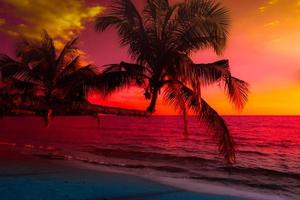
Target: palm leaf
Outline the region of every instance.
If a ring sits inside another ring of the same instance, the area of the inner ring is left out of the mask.
[[[235,162],[235,147],[233,139],[230,134],[225,121],[213,108],[208,105],[204,99],[198,97],[198,95],[192,90],[186,86],[181,83],[177,81],[175,85],[175,83],[166,89],[164,91],[164,99],[171,104],[180,109],[181,100],[183,100],[186,106],[197,115],[199,119],[208,129],[214,136],[217,142],[219,148],[219,152],[223,155],[228,164],[231,164]],[[179,101],[178,95],[181,96]]]
[[[56,58],[56,63],[55,65],[57,66],[56,75],[56,79],[64,69],[64,68],[67,64],[66,63],[66,58],[73,57],[75,57],[75,59],[78,55],[78,53],[76,45],[78,41],[78,38],[75,38],[66,43],[66,44],[60,53],[57,59]]]
[[[224,89],[231,102],[232,102],[239,111],[243,109],[248,99],[249,88],[249,84],[243,81],[236,78],[232,77],[230,72],[228,60],[221,60],[216,62],[207,64],[193,64],[190,66],[190,70],[186,77],[189,77],[190,82],[194,90],[198,89],[202,86],[210,85],[215,83],[220,82],[224,84]]]
[[[54,41],[53,40],[48,33],[44,30],[42,33],[41,49],[44,53],[44,55],[49,62],[51,61],[54,62],[56,58],[56,50],[54,45]]]
[[[103,31],[110,26],[114,26],[117,30],[120,37],[120,42],[122,46],[127,46],[129,47],[128,51],[132,58],[138,62],[138,63],[145,64],[145,60],[149,59],[154,55],[149,54],[151,47],[151,42],[148,41],[150,37],[147,37],[147,33],[145,29],[143,21],[141,16],[137,9],[131,0],[114,0],[112,5],[109,9],[109,13],[105,16],[99,16],[96,20],[95,26],[97,31]]]
[[[17,57],[18,59],[19,57],[20,62],[27,64],[38,61],[43,57],[43,53],[41,48],[40,47],[40,43],[39,43],[36,41],[29,40],[25,38],[23,38],[17,42],[15,53]]]
[[[146,74],[146,67],[139,65],[122,62],[119,64],[114,64],[106,66],[106,67],[102,72],[102,73],[97,76],[97,79],[95,87],[97,89],[105,96],[107,96],[116,91],[126,88],[128,88],[134,84],[138,86],[142,86],[145,82],[144,82],[148,77]]]
[[[95,24],[95,27],[96,31],[102,32],[106,30],[108,28],[112,26],[117,26],[121,24],[122,22],[122,20],[116,16],[101,16],[97,17]]]
[[[235,163],[235,144],[224,119],[203,99],[201,101],[201,107],[197,106],[194,108],[195,112],[198,112],[200,118],[208,128],[210,131],[214,133],[214,137],[215,137],[218,143],[219,148],[219,152],[223,155],[228,164],[232,164]]]
[[[177,22],[176,26],[176,30],[172,40],[176,49],[176,50],[189,53],[190,51],[212,47],[218,54],[222,51],[225,46],[227,38],[229,22],[228,11],[218,3],[214,1],[200,0],[188,0],[179,7],[177,16],[176,17]]]
[[[143,11],[143,15],[146,23],[147,25],[147,29],[152,31],[152,33],[158,38],[156,39],[160,38],[162,31],[162,29],[165,19],[169,12],[170,8],[169,2],[166,0],[147,0],[146,6],[145,7]]]
[[[235,106],[238,110],[242,110],[248,100],[249,86],[250,85],[246,82],[236,78],[232,77],[228,77],[225,82],[225,90],[230,100]]]
[[[27,67],[25,65],[13,59],[6,55],[2,54],[0,54],[0,67],[1,77],[1,81],[4,80],[10,79],[12,76],[21,71]]]
[[[221,60],[213,63],[201,64],[191,64],[191,66],[189,66],[189,73],[187,74],[191,79],[199,81],[201,85],[205,86],[213,84],[219,81],[223,78],[226,78],[231,76],[230,70],[229,68],[229,64],[228,60]]]
[[[180,114],[182,114],[184,123],[184,135],[188,136],[188,109],[184,98],[177,87],[177,84],[168,84],[166,88],[164,90],[163,96],[165,101],[171,105],[175,107],[175,109],[180,111]]]
[[[57,73],[56,81],[63,78],[63,77],[68,75],[73,72],[74,72],[79,68],[81,67],[80,62],[80,56],[76,56],[76,57],[72,59],[70,63],[64,65],[64,67],[62,67],[62,71],[59,73]]]
[[[97,78],[95,73],[94,72],[93,68],[95,68],[91,65],[87,65],[87,66],[81,68],[70,73],[65,75],[58,80],[57,81],[56,87],[60,89],[63,89],[67,94],[69,90],[77,89],[84,92],[86,94],[87,94],[90,88],[93,87],[94,82],[96,79]]]

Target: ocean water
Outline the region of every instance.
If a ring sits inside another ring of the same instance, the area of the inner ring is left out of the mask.
[[[100,116],[100,127],[97,126],[96,120],[91,117],[57,117],[48,129],[43,126],[43,119],[36,117],[6,117],[0,119],[0,146],[12,146],[27,154],[32,154],[41,158],[59,160],[75,160],[85,164],[111,168],[140,175],[155,176],[181,180],[190,181],[194,184],[207,182],[241,190],[273,195],[278,199],[300,199],[300,117],[287,116],[229,116],[225,117],[237,145],[237,162],[233,167],[230,174],[218,152],[216,144],[212,137],[193,116],[189,120],[189,137],[184,137],[183,132],[183,125],[182,118],[177,116],[155,116],[148,119],[131,117]]]

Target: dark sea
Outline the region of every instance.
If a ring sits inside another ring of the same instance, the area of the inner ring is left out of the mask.
[[[229,116],[225,117],[237,145],[237,162],[229,172],[212,137],[193,116],[189,120],[189,137],[184,137],[183,132],[183,124],[181,116],[155,116],[147,119],[131,117],[101,116],[99,128],[95,119],[91,117],[61,117],[55,118],[50,127],[45,129],[42,119],[37,117],[10,117],[0,118],[0,145],[15,147],[25,154],[30,154],[44,159],[77,161],[84,164],[110,168],[141,175],[172,178],[174,180],[182,180],[189,181],[194,184],[205,182],[239,190],[262,194],[269,194],[273,196],[268,199],[300,199],[300,117],[286,116]]]

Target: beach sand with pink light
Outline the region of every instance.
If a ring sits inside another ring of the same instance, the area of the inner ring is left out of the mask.
[[[38,158],[31,155],[26,155],[19,153],[17,148],[3,145],[0,148],[0,184],[1,200],[26,199],[30,200],[41,199],[54,199],[103,200],[161,200],[182,199],[221,200],[245,200],[246,198],[239,198],[233,196],[241,196],[250,197],[246,199],[274,199],[272,196],[243,192],[233,189],[226,188],[215,185],[203,184],[199,184],[183,181],[178,181],[178,179],[153,177],[149,176],[140,177],[130,174],[123,173],[110,168],[99,168],[91,164],[84,165],[73,162],[69,162]],[[224,191],[228,195],[221,195]]]

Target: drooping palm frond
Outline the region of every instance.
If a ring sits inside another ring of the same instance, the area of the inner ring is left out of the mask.
[[[194,64],[192,60],[185,54],[176,53],[169,60],[168,58],[169,64],[166,69],[166,73],[169,80],[178,80],[182,82],[187,85],[191,86],[194,92],[201,96],[201,86],[208,86],[214,84],[218,82],[225,82],[229,76],[231,78],[231,72],[230,72],[228,60],[221,60],[213,63],[201,64]]]
[[[193,78],[191,80],[191,84],[194,90],[201,87],[201,86],[205,86],[213,84],[219,82],[224,85],[224,89],[231,102],[232,102],[238,110],[244,109],[243,108],[246,103],[248,99],[249,88],[249,84],[244,81],[238,79],[231,76],[231,73],[229,68],[229,64],[228,60],[221,60],[216,62],[207,64],[191,64],[189,73],[192,73],[188,76]]]
[[[164,101],[175,107],[176,110],[179,110],[183,117],[184,127],[184,135],[188,136],[188,109],[186,103],[186,101],[180,92],[178,86],[178,84],[170,83],[172,84],[167,84],[166,88],[164,90]]]
[[[200,109],[198,105],[197,107],[199,108],[195,108],[195,112],[198,112],[200,118],[205,124],[212,133],[213,131],[214,135],[214,136],[217,140],[219,148],[219,152],[223,155],[228,164],[232,164],[235,163],[235,158],[236,160],[235,153],[235,145],[232,137],[230,134],[229,130],[225,121],[204,99],[202,99]]]
[[[230,100],[235,106],[239,111],[243,109],[248,100],[249,86],[250,85],[246,82],[241,80],[234,77],[228,77],[225,82],[225,90]]]
[[[223,155],[225,160],[230,164],[235,163],[235,146],[233,140],[227,127],[226,123],[222,117],[211,107],[207,104],[205,100],[200,97],[192,90],[186,86],[182,83],[176,82],[178,83],[168,84],[164,91],[164,100],[177,108],[181,109],[184,100],[184,105],[195,114],[196,114],[201,122],[205,124],[205,125],[211,133],[213,133],[214,137],[217,141],[218,146],[219,148],[219,152]]]
[[[215,83],[223,78],[230,77],[231,75],[229,68],[229,65],[228,60],[221,60],[213,63],[203,64],[191,64],[190,69],[191,76],[198,81],[199,81],[202,86],[207,86]]]

